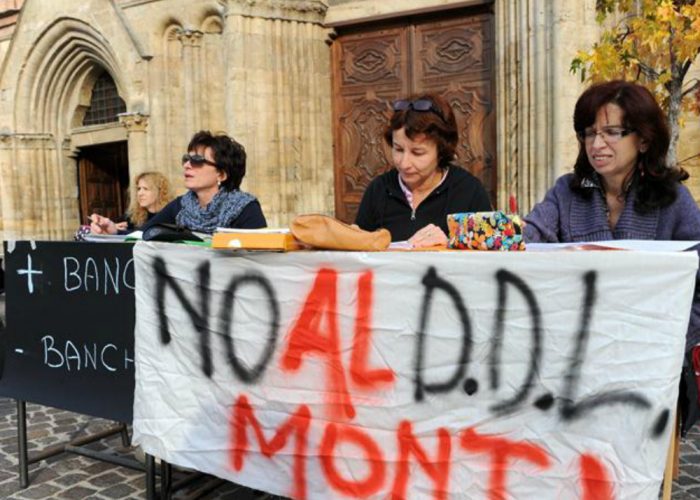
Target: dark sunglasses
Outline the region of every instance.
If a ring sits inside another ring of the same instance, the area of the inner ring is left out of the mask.
[[[192,167],[202,167],[205,163],[212,166],[217,167],[217,164],[207,159],[203,156],[199,154],[191,154],[187,153],[182,155],[182,164],[189,162]]]
[[[412,110],[420,112],[432,112],[439,116],[444,122],[444,117],[438,108],[433,103],[433,102],[427,99],[419,99],[414,101],[406,100],[397,100],[393,102],[393,111],[401,111]]]

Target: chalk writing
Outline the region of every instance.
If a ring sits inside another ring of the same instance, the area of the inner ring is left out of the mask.
[[[29,293],[32,294],[34,293],[34,288],[33,275],[39,275],[43,274],[43,271],[39,271],[34,269],[32,265],[32,256],[28,252],[27,257],[27,264],[26,268],[20,269],[16,271],[18,275],[26,275],[27,279],[27,288]]]
[[[57,344],[55,337],[51,335],[46,335],[41,338],[44,365],[57,369],[63,369],[67,371],[94,370],[105,370],[109,372],[115,372],[120,370],[127,371],[133,368],[133,355],[129,354],[128,349],[121,349],[111,343],[100,345],[93,343],[76,344],[70,340],[66,340]]]
[[[129,259],[123,265],[118,257],[113,257],[113,262],[104,257],[99,265],[97,260],[89,256],[82,261],[75,257],[69,256],[63,258],[64,291],[69,292],[92,292],[106,294],[119,294],[121,286],[134,290],[133,275],[133,259]]]
[[[73,242],[46,241],[36,242],[19,241],[5,254],[8,282],[6,302],[7,316],[10,321],[5,338],[7,349],[5,370],[0,387],[4,396],[123,422],[132,421],[134,377],[135,372],[133,338],[135,310],[133,245],[120,243],[88,244]]]

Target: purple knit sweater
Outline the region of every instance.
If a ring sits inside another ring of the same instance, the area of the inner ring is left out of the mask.
[[[585,242],[622,239],[655,240],[686,240],[699,241],[699,246],[693,247],[700,252],[700,210],[688,190],[679,183],[676,200],[670,205],[646,214],[639,214],[634,209],[634,195],[632,190],[628,193],[624,207],[614,230],[610,228],[607,215],[607,206],[601,190],[591,182],[590,187],[593,191],[592,196],[587,199],[573,192],[569,187],[574,174],[566,174],[558,179],[553,188],[548,191],[543,201],[537,204],[525,219],[527,224],[524,229],[525,240],[529,242]],[[686,345],[686,350],[700,342],[700,270],[698,274]]]

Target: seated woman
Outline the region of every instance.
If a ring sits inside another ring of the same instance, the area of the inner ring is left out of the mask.
[[[389,229],[393,241],[408,240],[415,248],[447,244],[447,231],[446,216],[451,213],[483,211],[491,210],[489,197],[479,180],[453,162],[458,139],[458,129],[454,115],[448,103],[441,97],[431,94],[425,94],[418,97],[394,102],[393,107],[394,112],[383,137],[392,149],[392,159],[394,168],[374,179],[364,193],[355,222],[361,229],[372,231],[381,228]]]
[[[184,183],[189,190],[186,194],[175,199],[143,225],[143,231],[158,223],[175,223],[194,231],[209,233],[213,233],[217,227],[254,229],[266,227],[266,222],[260,204],[254,196],[239,189],[242,180],[246,172],[246,154],[242,145],[225,135],[214,135],[207,131],[200,131],[194,135],[188,146],[188,153],[183,155]],[[92,232],[114,234],[118,231],[115,223],[108,218],[93,214],[91,228]]]
[[[139,229],[169,203],[173,198],[169,183],[166,177],[162,174],[158,172],[143,172],[136,177],[132,191],[130,205],[126,215],[126,221],[115,224],[119,230],[127,230],[131,231]]]
[[[524,235],[527,242],[586,242],[619,239],[680,240],[700,241],[700,210],[688,190],[680,182],[688,177],[686,171],[666,163],[670,137],[664,114],[651,93],[641,85],[622,81],[613,81],[592,86],[581,95],[576,104],[574,114],[574,129],[579,140],[579,153],[572,173],[560,177],[552,188],[525,219]],[[686,340],[686,350],[700,343],[700,303],[697,284],[696,293]]]

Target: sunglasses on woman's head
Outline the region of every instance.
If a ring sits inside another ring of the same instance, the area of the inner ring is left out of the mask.
[[[401,111],[412,110],[420,112],[432,112],[439,116],[444,122],[444,117],[438,108],[436,108],[432,101],[425,99],[419,99],[414,101],[406,100],[397,100],[393,102],[393,111]]]
[[[205,163],[212,166],[217,167],[217,164],[207,159],[203,156],[199,154],[191,154],[187,153],[182,155],[182,163],[183,165],[189,162],[192,167],[198,167],[196,168],[202,167]]]

